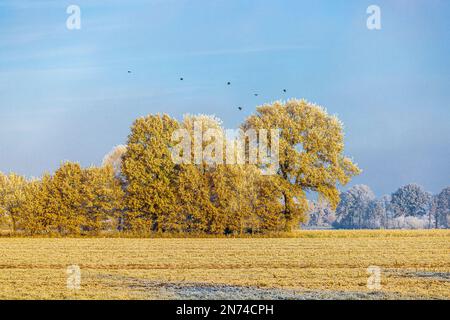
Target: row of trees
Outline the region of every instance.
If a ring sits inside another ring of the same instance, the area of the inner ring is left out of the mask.
[[[221,122],[216,117],[201,115],[186,115],[181,122],[166,115],[151,115],[137,119],[133,124],[126,145],[117,147],[106,156],[101,167],[82,168],[78,163],[66,162],[53,174],[46,174],[40,179],[28,179],[13,173],[6,175],[0,173],[0,216],[13,231],[34,234],[58,233],[62,235],[111,231],[141,233],[159,232],[184,233],[233,234],[290,230],[305,221],[309,207],[306,192],[316,192],[335,208],[339,201],[338,185],[345,185],[360,170],[351,160],[343,155],[344,146],[342,124],[335,116],[331,116],[322,108],[302,100],[291,100],[285,103],[278,102],[258,107],[256,113],[247,118],[241,127],[244,131],[250,129],[280,129],[279,150],[279,164],[275,175],[264,175],[259,164],[209,165],[204,161],[194,164],[175,164],[171,157],[175,142],[172,138],[174,131],[181,128],[193,133],[194,122],[200,123],[203,128],[223,129]]]
[[[122,210],[121,203],[123,196],[123,190],[115,176],[111,166],[95,167],[84,169],[77,163],[66,162],[52,175],[46,174],[40,179],[27,180],[23,177],[13,173],[6,175],[0,173],[0,201],[3,220],[8,224],[13,232],[20,231],[25,231],[30,234],[47,233],[74,234],[84,232],[98,231],[109,227],[113,218],[118,216]]]
[[[449,228],[450,224],[450,187],[445,188],[439,193],[435,195],[425,191],[420,185],[414,184],[409,184],[399,188],[399,189],[390,195],[386,195],[377,199],[371,189],[365,185],[356,185],[341,194],[341,199],[338,207],[335,211],[328,205],[326,201],[320,201],[313,206],[310,215],[308,226],[313,227],[330,227],[352,229],[358,228],[378,229],[382,228],[403,229]]]

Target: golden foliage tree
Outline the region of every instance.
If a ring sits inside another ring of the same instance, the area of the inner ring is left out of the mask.
[[[26,186],[27,182],[25,178],[19,175],[12,173],[6,175],[0,172],[0,217],[6,218],[13,232],[15,232],[17,228],[18,219],[20,218],[20,209],[25,199],[24,194],[24,190]]]
[[[179,218],[176,203],[176,196],[175,191],[177,178],[170,151],[172,147],[172,132],[178,128],[178,122],[167,115],[150,115],[138,119],[133,123],[127,145],[127,151],[123,158],[122,171],[127,180],[125,205],[127,209],[126,222],[128,229],[139,232],[154,232],[177,231]]]
[[[42,178],[31,181],[26,185],[24,194],[25,200],[21,208],[20,223],[19,223],[21,230],[29,234],[35,235],[36,234],[47,234],[56,232],[57,216],[51,211],[49,206],[52,195],[52,177],[48,174],[44,174]]]
[[[274,179],[282,195],[282,202],[284,206],[283,213],[286,224],[285,230],[289,230],[303,218],[307,208],[306,191],[316,192],[329,201],[332,206],[336,207],[339,201],[338,184],[345,185],[355,175],[359,174],[360,170],[351,160],[343,155],[344,149],[344,136],[342,123],[335,116],[331,116],[321,107],[310,103],[304,100],[291,100],[285,103],[279,102],[258,107],[256,113],[248,118],[242,126],[244,130],[249,129],[280,129],[279,164],[277,175]]]
[[[217,207],[214,202],[217,197],[214,193],[212,175],[216,167],[207,163],[203,157],[196,161],[195,156],[195,145],[194,141],[195,137],[195,128],[199,129],[201,144],[201,150],[203,151],[209,142],[203,141],[203,134],[209,129],[213,129],[222,130],[221,121],[213,116],[205,115],[191,115],[189,114],[184,116],[180,128],[187,130],[190,138],[191,148],[190,163],[186,164],[177,165],[176,168],[180,178],[178,181],[177,197],[180,210],[186,224],[184,227],[193,232],[218,233],[223,233],[224,229],[224,221],[223,214]]]
[[[121,181],[115,177],[115,168],[111,165],[106,165],[102,167],[92,167],[83,170],[83,175],[82,192],[83,198],[82,205],[79,209],[83,217],[82,228],[83,231],[98,232],[107,229],[117,229],[119,221],[123,214],[123,203],[124,193],[121,186]]]
[[[123,193],[119,181],[115,178],[112,166],[100,167],[95,167],[84,169],[77,163],[66,162],[52,175],[46,174],[39,180],[34,180],[27,183],[23,190],[23,200],[20,207],[19,226],[23,231],[33,234],[41,234],[56,233],[64,235],[71,234],[79,234],[85,232],[98,232],[108,226],[116,217],[121,208]]]
[[[206,163],[204,156],[199,163],[178,165],[179,177],[177,193],[179,201],[179,208],[182,210],[188,224],[188,230],[217,234],[239,234],[249,232],[262,232],[279,230],[283,220],[279,218],[281,214],[279,193],[273,179],[262,175],[261,170],[252,164],[224,164]],[[200,130],[202,135],[209,129],[214,129],[222,132],[222,146],[226,145],[226,138],[220,120],[212,116],[204,115],[186,115],[180,126],[189,132],[191,145],[191,160],[194,160],[194,122]],[[215,140],[203,141],[201,146],[203,151]],[[225,152],[216,156],[225,162]]]
[[[184,232],[195,233],[220,233],[220,226],[217,225],[218,211],[211,201],[212,195],[210,185],[209,176],[203,172],[201,172],[197,166],[190,164],[183,164],[178,167],[179,174],[178,187],[176,191],[177,202],[181,217],[179,223],[182,224],[181,228]]]

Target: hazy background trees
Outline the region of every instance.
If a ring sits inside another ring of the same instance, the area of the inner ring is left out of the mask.
[[[336,220],[333,224],[337,227],[350,229],[357,228],[362,228],[365,224],[369,210],[370,203],[375,199],[375,195],[369,187],[365,185],[355,185],[345,192],[341,193],[339,205],[337,206],[336,213]]]
[[[434,218],[436,228],[450,228],[450,187],[445,188],[438,194],[433,197],[432,209],[431,211]]]
[[[336,215],[335,210],[332,209],[328,202],[324,198],[319,198],[319,200],[315,202],[310,202],[310,209],[308,221],[306,226],[310,227],[325,228],[329,228],[336,220]]]
[[[424,190],[422,186],[415,184],[409,184],[399,188],[390,195],[385,195],[376,199],[373,193],[367,185],[356,185],[341,193],[340,198],[340,202],[334,214],[329,213],[330,207],[325,204],[313,204],[310,213],[310,219],[306,227],[321,227],[351,229],[414,229],[449,228],[450,210],[450,187],[445,188],[438,195],[432,195]],[[317,218],[324,216],[322,208],[326,207],[328,211],[326,216],[331,217],[335,220],[329,219]]]
[[[125,179],[122,172],[122,164],[123,158],[127,150],[127,146],[125,145],[116,145],[110,152],[104,156],[102,163],[102,166],[106,167],[107,166],[112,166],[114,173],[118,179],[125,183]]]

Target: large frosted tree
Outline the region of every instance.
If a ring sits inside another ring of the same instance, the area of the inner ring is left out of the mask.
[[[365,185],[355,185],[340,195],[340,202],[336,210],[336,221],[334,225],[339,228],[360,228],[364,226],[364,220],[366,217],[367,211],[371,202],[375,199],[375,195],[369,187]]]
[[[375,229],[385,228],[387,224],[387,212],[386,203],[383,198],[379,199],[375,199],[369,202],[365,211],[363,214],[363,221],[361,226],[362,228]]]
[[[393,212],[395,217],[405,216],[424,217],[429,212],[432,198],[430,193],[426,192],[423,187],[417,184],[409,184],[401,187],[391,195],[391,208]]]
[[[279,186],[282,195],[283,211],[284,218],[286,222],[285,229],[289,230],[298,225],[298,222],[304,220],[308,208],[306,196],[306,192],[315,192],[328,201],[333,208],[337,206],[339,199],[338,185],[346,185],[354,175],[359,174],[360,170],[350,159],[344,155],[344,137],[343,126],[336,116],[329,115],[324,108],[303,100],[290,100],[286,103],[278,102],[257,107],[256,113],[247,118],[242,126],[243,130],[252,129],[265,129],[269,131],[273,129],[280,129],[279,152],[279,166],[273,182]]]
[[[436,228],[450,228],[450,187],[445,187],[439,194],[435,196],[434,201],[435,223]]]

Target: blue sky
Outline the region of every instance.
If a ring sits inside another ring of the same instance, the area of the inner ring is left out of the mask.
[[[82,165],[99,164],[104,156],[114,145],[125,143],[130,125],[135,118],[151,113],[166,112],[179,119],[186,112],[214,114],[222,119],[226,128],[235,128],[260,104],[286,98],[303,98],[322,105],[345,122],[347,152],[365,172],[351,182],[368,184],[379,195],[392,192],[399,186],[411,182],[422,184],[428,191],[437,192],[450,183],[450,18],[450,1],[442,0],[339,1],[191,0],[70,0],[0,0],[0,172],[14,171],[30,176],[39,176],[45,171],[52,171],[64,160],[79,161]],[[366,7],[376,3],[381,9],[382,29],[375,31],[366,29]],[[81,30],[68,30],[66,9],[71,3],[81,7]]]

